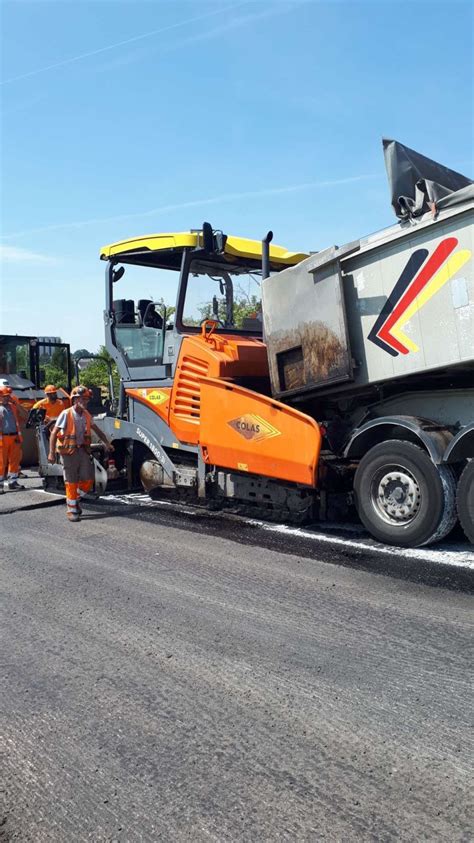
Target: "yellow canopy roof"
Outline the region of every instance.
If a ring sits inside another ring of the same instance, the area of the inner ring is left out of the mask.
[[[102,247],[100,251],[100,258],[104,260],[116,257],[120,262],[179,269],[181,263],[181,256],[184,249],[198,248],[202,241],[201,231],[190,232],[154,234],[125,240]],[[227,236],[224,253],[214,255],[215,262],[257,265],[261,264],[262,247],[260,241],[237,237]],[[306,258],[307,254],[290,252],[283,247],[270,243],[270,267],[280,269],[297,264]]]

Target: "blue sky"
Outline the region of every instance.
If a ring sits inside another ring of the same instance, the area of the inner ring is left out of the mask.
[[[287,0],[196,2],[189,0],[35,2],[3,0],[2,9],[2,138],[1,303],[0,332],[61,336],[73,346],[95,350],[102,341],[103,266],[98,259],[99,246],[130,236],[198,227],[205,218],[228,233],[259,238],[271,227],[277,243],[299,251],[317,250],[353,239],[393,223],[383,163],[381,136],[393,137],[451,167],[473,176],[473,3],[450,2],[326,2]],[[152,293],[172,300],[171,289],[129,290],[135,298]]]

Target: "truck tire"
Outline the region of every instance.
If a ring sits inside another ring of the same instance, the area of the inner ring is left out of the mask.
[[[425,451],[411,442],[400,440],[389,440],[375,446],[361,459],[355,475],[354,486],[356,505],[361,522],[373,536],[384,543],[404,547],[418,547],[441,540],[451,531],[456,522],[456,485],[452,470],[446,466],[436,466]]]
[[[466,536],[471,543],[474,543],[474,458],[467,463],[462,473],[458,484],[457,495],[457,510],[460,522]]]

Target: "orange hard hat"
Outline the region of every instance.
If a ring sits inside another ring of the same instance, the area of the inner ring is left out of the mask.
[[[90,397],[90,392],[87,387],[82,385],[78,385],[72,389],[70,396],[72,401],[76,398]]]
[[[12,393],[12,388],[8,386],[0,386],[0,396],[10,396]]]
[[[45,394],[52,394],[57,392],[57,387],[53,385],[49,384],[44,389]]]

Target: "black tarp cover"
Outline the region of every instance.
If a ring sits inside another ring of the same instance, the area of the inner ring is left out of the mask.
[[[430,210],[435,211],[474,200],[474,181],[424,156],[396,141],[383,138],[383,145],[385,162],[390,188],[392,205],[398,218],[403,220],[421,215]]]

